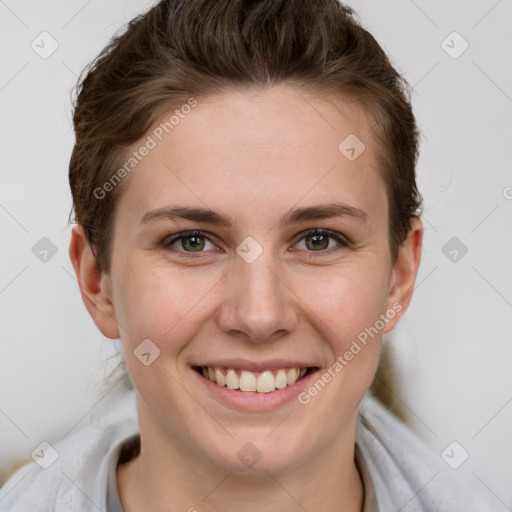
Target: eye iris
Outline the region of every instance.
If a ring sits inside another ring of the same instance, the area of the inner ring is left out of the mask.
[[[329,244],[329,237],[325,235],[310,235],[306,237],[306,246],[311,249],[324,249],[328,248]],[[312,245],[310,246],[309,241]]]
[[[205,244],[204,238],[196,235],[192,235],[182,239],[182,246],[184,250],[191,251],[199,251],[203,249]]]

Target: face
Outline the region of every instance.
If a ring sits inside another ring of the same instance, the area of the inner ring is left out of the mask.
[[[156,144],[125,180],[115,216],[110,275],[101,277],[111,290],[112,314],[121,336],[131,377],[137,390],[141,432],[190,457],[239,472],[249,469],[247,456],[261,457],[253,470],[276,471],[294,467],[354,438],[358,403],[370,385],[378,363],[382,334],[392,328],[403,310],[388,241],[388,203],[384,184],[376,166],[376,145],[359,110],[338,99],[336,104],[282,85],[261,91],[231,91],[201,100],[160,142],[153,131],[172,114],[160,118],[133,151],[151,136]],[[346,157],[337,146],[352,133],[365,144],[365,150],[354,160]]]

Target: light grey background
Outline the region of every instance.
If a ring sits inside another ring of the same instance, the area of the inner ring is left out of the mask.
[[[468,452],[470,457],[455,471],[466,472],[476,487],[490,494],[498,512],[512,506],[511,436],[512,404],[511,340],[512,300],[512,31],[512,0],[486,1],[364,0],[347,2],[358,11],[364,26],[373,34],[414,88],[413,105],[423,136],[418,180],[425,199],[425,246],[415,296],[408,312],[389,340],[394,347],[401,384],[398,394],[417,433],[440,454],[455,440],[455,460]],[[106,366],[115,364],[116,343],[102,337],[83,306],[67,251],[70,233],[67,221],[71,203],[66,171],[73,143],[69,94],[82,68],[100,51],[115,31],[152,2],[137,0],[55,0],[51,2],[0,0],[0,50],[1,164],[0,217],[2,240],[0,275],[0,391],[0,469],[5,473],[17,460],[26,459],[41,441],[53,442],[100,408],[102,393],[116,394],[115,380],[104,385]],[[31,250],[44,236],[50,239],[58,252],[43,263]],[[44,59],[31,47],[31,43],[42,53],[50,51],[53,38],[59,47]],[[455,236],[455,245],[442,249]],[[462,243],[468,251],[462,255]]]

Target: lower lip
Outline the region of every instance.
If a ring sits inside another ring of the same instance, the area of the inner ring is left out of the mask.
[[[294,401],[298,401],[298,395],[307,388],[311,380],[318,371],[318,368],[305,376],[295,383],[269,393],[245,392],[238,390],[231,390],[225,386],[221,386],[213,382],[200,374],[195,369],[191,368],[198,380],[215,399],[243,411],[270,410]]]

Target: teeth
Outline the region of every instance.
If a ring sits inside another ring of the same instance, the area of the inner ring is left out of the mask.
[[[285,370],[283,369],[279,369],[276,375],[275,382],[275,386],[277,389],[281,389],[286,387],[287,385],[287,375]]]
[[[289,370],[287,374],[287,384],[290,385],[297,381],[297,380],[299,376],[299,369],[295,368],[293,368]]]
[[[252,373],[248,371],[242,371],[239,381],[239,389],[242,391],[256,391],[257,387],[257,380],[256,376]]]
[[[213,381],[213,382],[217,382],[220,386],[224,386],[225,384],[226,379],[224,375],[219,368],[216,368],[215,371],[215,379],[209,379]]]
[[[227,369],[226,374],[218,367],[214,368],[210,367],[202,367],[201,370],[204,377],[221,386],[225,386],[229,389],[245,392],[250,392],[269,393],[293,384],[307,373],[307,368],[300,368],[280,369],[275,372],[268,370],[258,373],[242,370],[239,375],[235,369]]]
[[[264,371],[258,376],[257,383],[257,391],[260,392],[266,393],[274,391],[276,388],[275,383],[275,379],[271,371]]]
[[[226,381],[226,386],[230,389],[239,389],[239,379],[235,371],[231,369],[230,368],[227,372]]]

